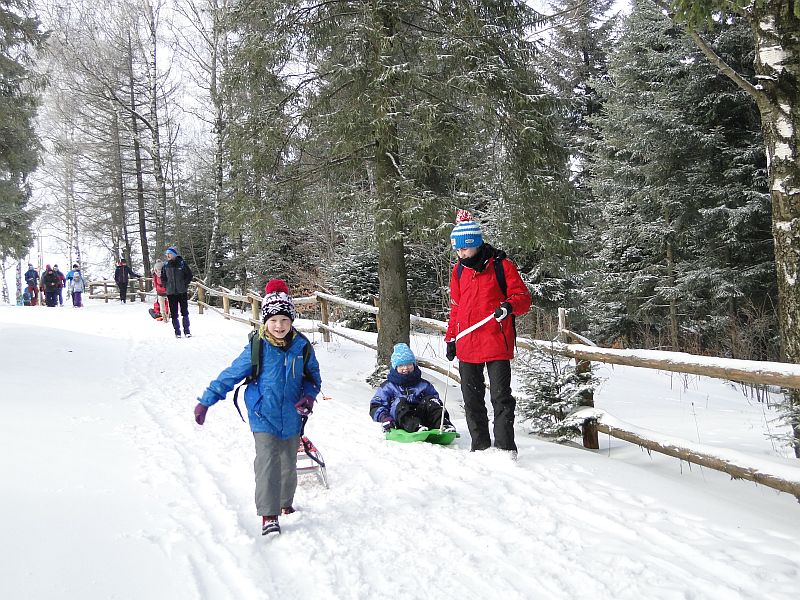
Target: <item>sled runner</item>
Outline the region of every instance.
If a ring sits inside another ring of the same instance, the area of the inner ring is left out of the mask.
[[[316,473],[322,483],[327,490],[329,486],[327,478],[326,467],[322,456],[319,451],[303,432],[308,418],[307,416],[303,416],[301,430],[300,441],[297,452],[297,465],[296,470],[298,474]]]
[[[385,434],[387,440],[403,443],[420,442],[425,442],[443,445],[449,445],[460,435],[455,431],[444,432],[439,429],[434,429],[420,430],[416,432],[409,432],[399,428],[397,429],[392,429]]]

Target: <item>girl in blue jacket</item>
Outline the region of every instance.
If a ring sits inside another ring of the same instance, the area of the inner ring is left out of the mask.
[[[261,339],[260,370],[257,378],[247,384],[244,397],[250,426],[255,439],[255,499],[257,512],[262,518],[262,535],[280,534],[279,516],[294,513],[293,502],[297,484],[296,466],[300,432],[302,427],[301,416],[309,415],[321,386],[319,364],[308,339],[293,328],[292,323],[296,316],[296,311],[284,280],[270,280],[265,289],[266,294],[262,302],[262,325],[257,333]],[[208,387],[199,399],[194,411],[196,422],[201,426],[204,422],[208,407],[223,399],[241,381],[252,374],[251,344],[248,344],[239,356]]]
[[[417,431],[421,428],[438,429],[442,423],[442,405],[438,393],[431,383],[423,379],[414,354],[405,343],[397,343],[391,356],[391,369],[386,380],[377,390],[370,403],[370,414],[374,421],[382,423],[385,432],[395,427],[411,432]],[[446,410],[444,416],[443,431],[456,431]]]

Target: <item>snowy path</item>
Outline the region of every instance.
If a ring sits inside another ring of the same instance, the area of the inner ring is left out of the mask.
[[[203,429],[192,423],[191,410],[202,388],[244,347],[247,328],[212,315],[192,314],[194,339],[175,340],[169,327],[150,320],[142,304],[91,304],[86,310],[0,307],[0,361],[5,375],[0,402],[2,545],[0,580],[4,598],[246,599],[505,598],[794,598],[800,569],[800,506],[792,498],[706,470],[682,471],[677,460],[645,455],[617,444],[595,453],[539,441],[519,431],[520,459],[516,464],[497,452],[469,453],[466,435],[453,447],[386,443],[365,412],[372,391],[363,381],[374,359],[371,351],[346,342],[316,343],[328,401],[320,402],[306,431],[328,462],[331,487],[326,491],[313,475],[301,477],[296,504],[299,512],[282,520],[285,533],[277,539],[263,540],[253,504],[252,437],[229,401],[213,406]],[[466,430],[455,387],[447,394],[457,427]],[[713,433],[724,441],[733,429],[718,425],[735,421],[727,408]],[[757,431],[736,447],[764,446]],[[628,377],[643,377],[643,371],[619,370]],[[662,406],[658,417],[666,424],[670,412]]]

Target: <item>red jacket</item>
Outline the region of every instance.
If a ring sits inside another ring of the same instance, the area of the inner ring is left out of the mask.
[[[450,287],[451,308],[445,340],[454,340],[459,333],[488,316],[503,302],[510,302],[515,316],[524,315],[531,307],[531,297],[514,264],[508,259],[501,258],[506,279],[507,295],[504,296],[497,280],[493,261],[499,259],[491,258],[481,273],[467,267],[462,267],[462,274],[458,276],[458,261],[451,272]],[[499,360],[511,360],[514,355],[515,331],[510,317],[500,322],[492,320],[460,339],[456,343],[457,357],[460,361],[472,363],[481,363]]]
[[[166,296],[166,288],[163,283],[161,278],[161,274],[154,271],[153,274],[153,283],[157,293],[157,295],[162,296]]]

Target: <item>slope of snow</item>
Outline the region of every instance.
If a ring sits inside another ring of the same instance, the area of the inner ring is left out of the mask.
[[[328,400],[320,401],[306,431],[328,462],[329,490],[313,474],[300,477],[295,515],[281,519],[284,532],[278,539],[262,539],[253,501],[252,436],[229,401],[213,406],[202,429],[191,419],[196,397],[245,345],[247,328],[212,314],[192,315],[194,338],[175,340],[169,326],[150,320],[144,304],[90,304],[86,309],[0,307],[0,363],[3,369],[0,470],[3,545],[0,573],[4,598],[239,599],[512,598],[795,598],[800,565],[800,504],[791,496],[647,452],[616,440],[603,439],[601,450],[594,452],[537,440],[518,425],[519,460],[515,464],[500,452],[471,453],[457,386],[447,388],[448,406],[463,437],[452,447],[387,443],[366,412],[372,389],[363,381],[375,361],[373,351],[340,339],[327,344],[314,335]],[[607,380],[596,397],[598,405],[621,419],[662,433],[748,454],[793,467],[798,463],[764,436],[776,426],[772,409],[722,382],[672,376],[640,369],[599,367]],[[429,354],[440,341],[419,337],[414,349]],[[426,374],[444,394],[442,377]]]

